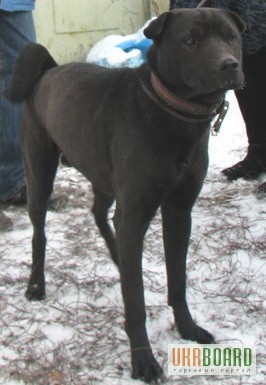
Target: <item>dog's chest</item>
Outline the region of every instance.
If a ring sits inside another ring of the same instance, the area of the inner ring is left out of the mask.
[[[202,179],[206,169],[205,165],[206,143],[190,143],[189,141],[181,140],[174,141],[150,139],[150,142],[139,142],[138,145],[134,145],[115,152],[115,169],[114,175],[117,175],[121,184],[131,186],[133,191],[141,191],[150,194],[152,190],[157,191],[158,200],[160,200],[186,182],[190,175],[197,173],[197,178]]]

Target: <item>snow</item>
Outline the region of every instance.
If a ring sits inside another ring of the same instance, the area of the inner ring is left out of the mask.
[[[92,193],[88,182],[75,169],[60,167],[56,181],[55,194],[65,194],[69,199],[68,204],[57,212],[49,211],[47,218],[47,260],[46,265],[47,299],[41,302],[29,302],[24,298],[31,258],[31,228],[25,207],[8,207],[4,212],[11,217],[14,223],[14,230],[1,233],[0,242],[1,267],[0,276],[0,383],[4,385],[18,385],[93,384],[114,385],[143,384],[130,378],[130,354],[128,340],[124,331],[123,306],[117,269],[113,265],[88,209],[92,203]],[[204,186],[193,213],[193,228],[188,259],[188,300],[193,316],[198,323],[214,334],[218,343],[233,343],[254,344],[257,349],[257,376],[214,377],[200,376],[187,378],[175,376],[168,377],[165,384],[210,384],[229,385],[266,383],[265,360],[265,270],[266,210],[265,199],[258,200],[254,193],[260,181],[237,181],[229,184],[220,171],[240,160],[245,154],[247,142],[243,122],[234,96],[231,92],[228,96],[231,105],[219,135],[210,139],[210,167]],[[166,303],[166,280],[160,218],[159,213],[153,221],[146,237],[143,266],[147,309],[147,327],[154,353],[167,374],[167,343],[178,342],[180,338],[174,326],[172,313]]]

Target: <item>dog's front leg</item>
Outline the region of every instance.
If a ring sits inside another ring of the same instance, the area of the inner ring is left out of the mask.
[[[190,235],[191,229],[191,207],[185,208],[178,207],[178,201],[177,197],[173,197],[162,204],[163,233],[166,261],[168,284],[168,302],[173,308],[176,324],[182,338],[199,342],[200,343],[214,343],[213,337],[210,333],[196,325],[189,311],[186,299],[186,259]]]
[[[118,207],[114,221],[116,229],[119,259],[119,266],[121,278],[122,291],[125,308],[125,328],[130,340],[132,363],[132,377],[136,379],[138,378],[142,379],[146,382],[156,381],[162,377],[163,373],[161,368],[155,359],[152,352],[147,334],[145,323],[146,319],[142,270],[142,253],[143,241],[150,219],[146,217],[142,213],[135,209],[120,211]]]

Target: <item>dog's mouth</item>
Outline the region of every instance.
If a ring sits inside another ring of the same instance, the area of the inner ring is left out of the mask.
[[[219,89],[226,91],[231,90],[236,90],[243,89],[245,84],[244,81],[243,79],[243,81],[232,79],[226,81],[220,85]]]
[[[241,73],[241,75],[228,78],[224,79],[225,78],[222,79],[218,77],[210,77],[207,79],[199,79],[191,84],[190,86],[196,94],[208,94],[219,91],[221,92],[225,92],[231,90],[236,90],[243,89],[245,85],[244,81],[244,77]]]

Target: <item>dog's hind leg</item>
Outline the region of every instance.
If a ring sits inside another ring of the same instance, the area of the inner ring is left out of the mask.
[[[46,241],[45,232],[45,223],[48,201],[53,189],[53,183],[58,165],[59,153],[57,146],[49,137],[43,128],[29,115],[24,117],[22,127],[21,143],[26,175],[28,211],[33,227],[32,250],[32,264],[31,273],[26,293],[26,297],[30,300],[42,300],[45,296],[45,284],[44,269]]]
[[[94,204],[92,209],[95,219],[95,221],[99,229],[101,234],[104,239],[109,250],[113,261],[118,265],[118,257],[116,241],[115,237],[111,228],[108,222],[108,211],[115,199],[108,195],[103,193],[96,189],[93,189],[95,197],[94,200]]]

